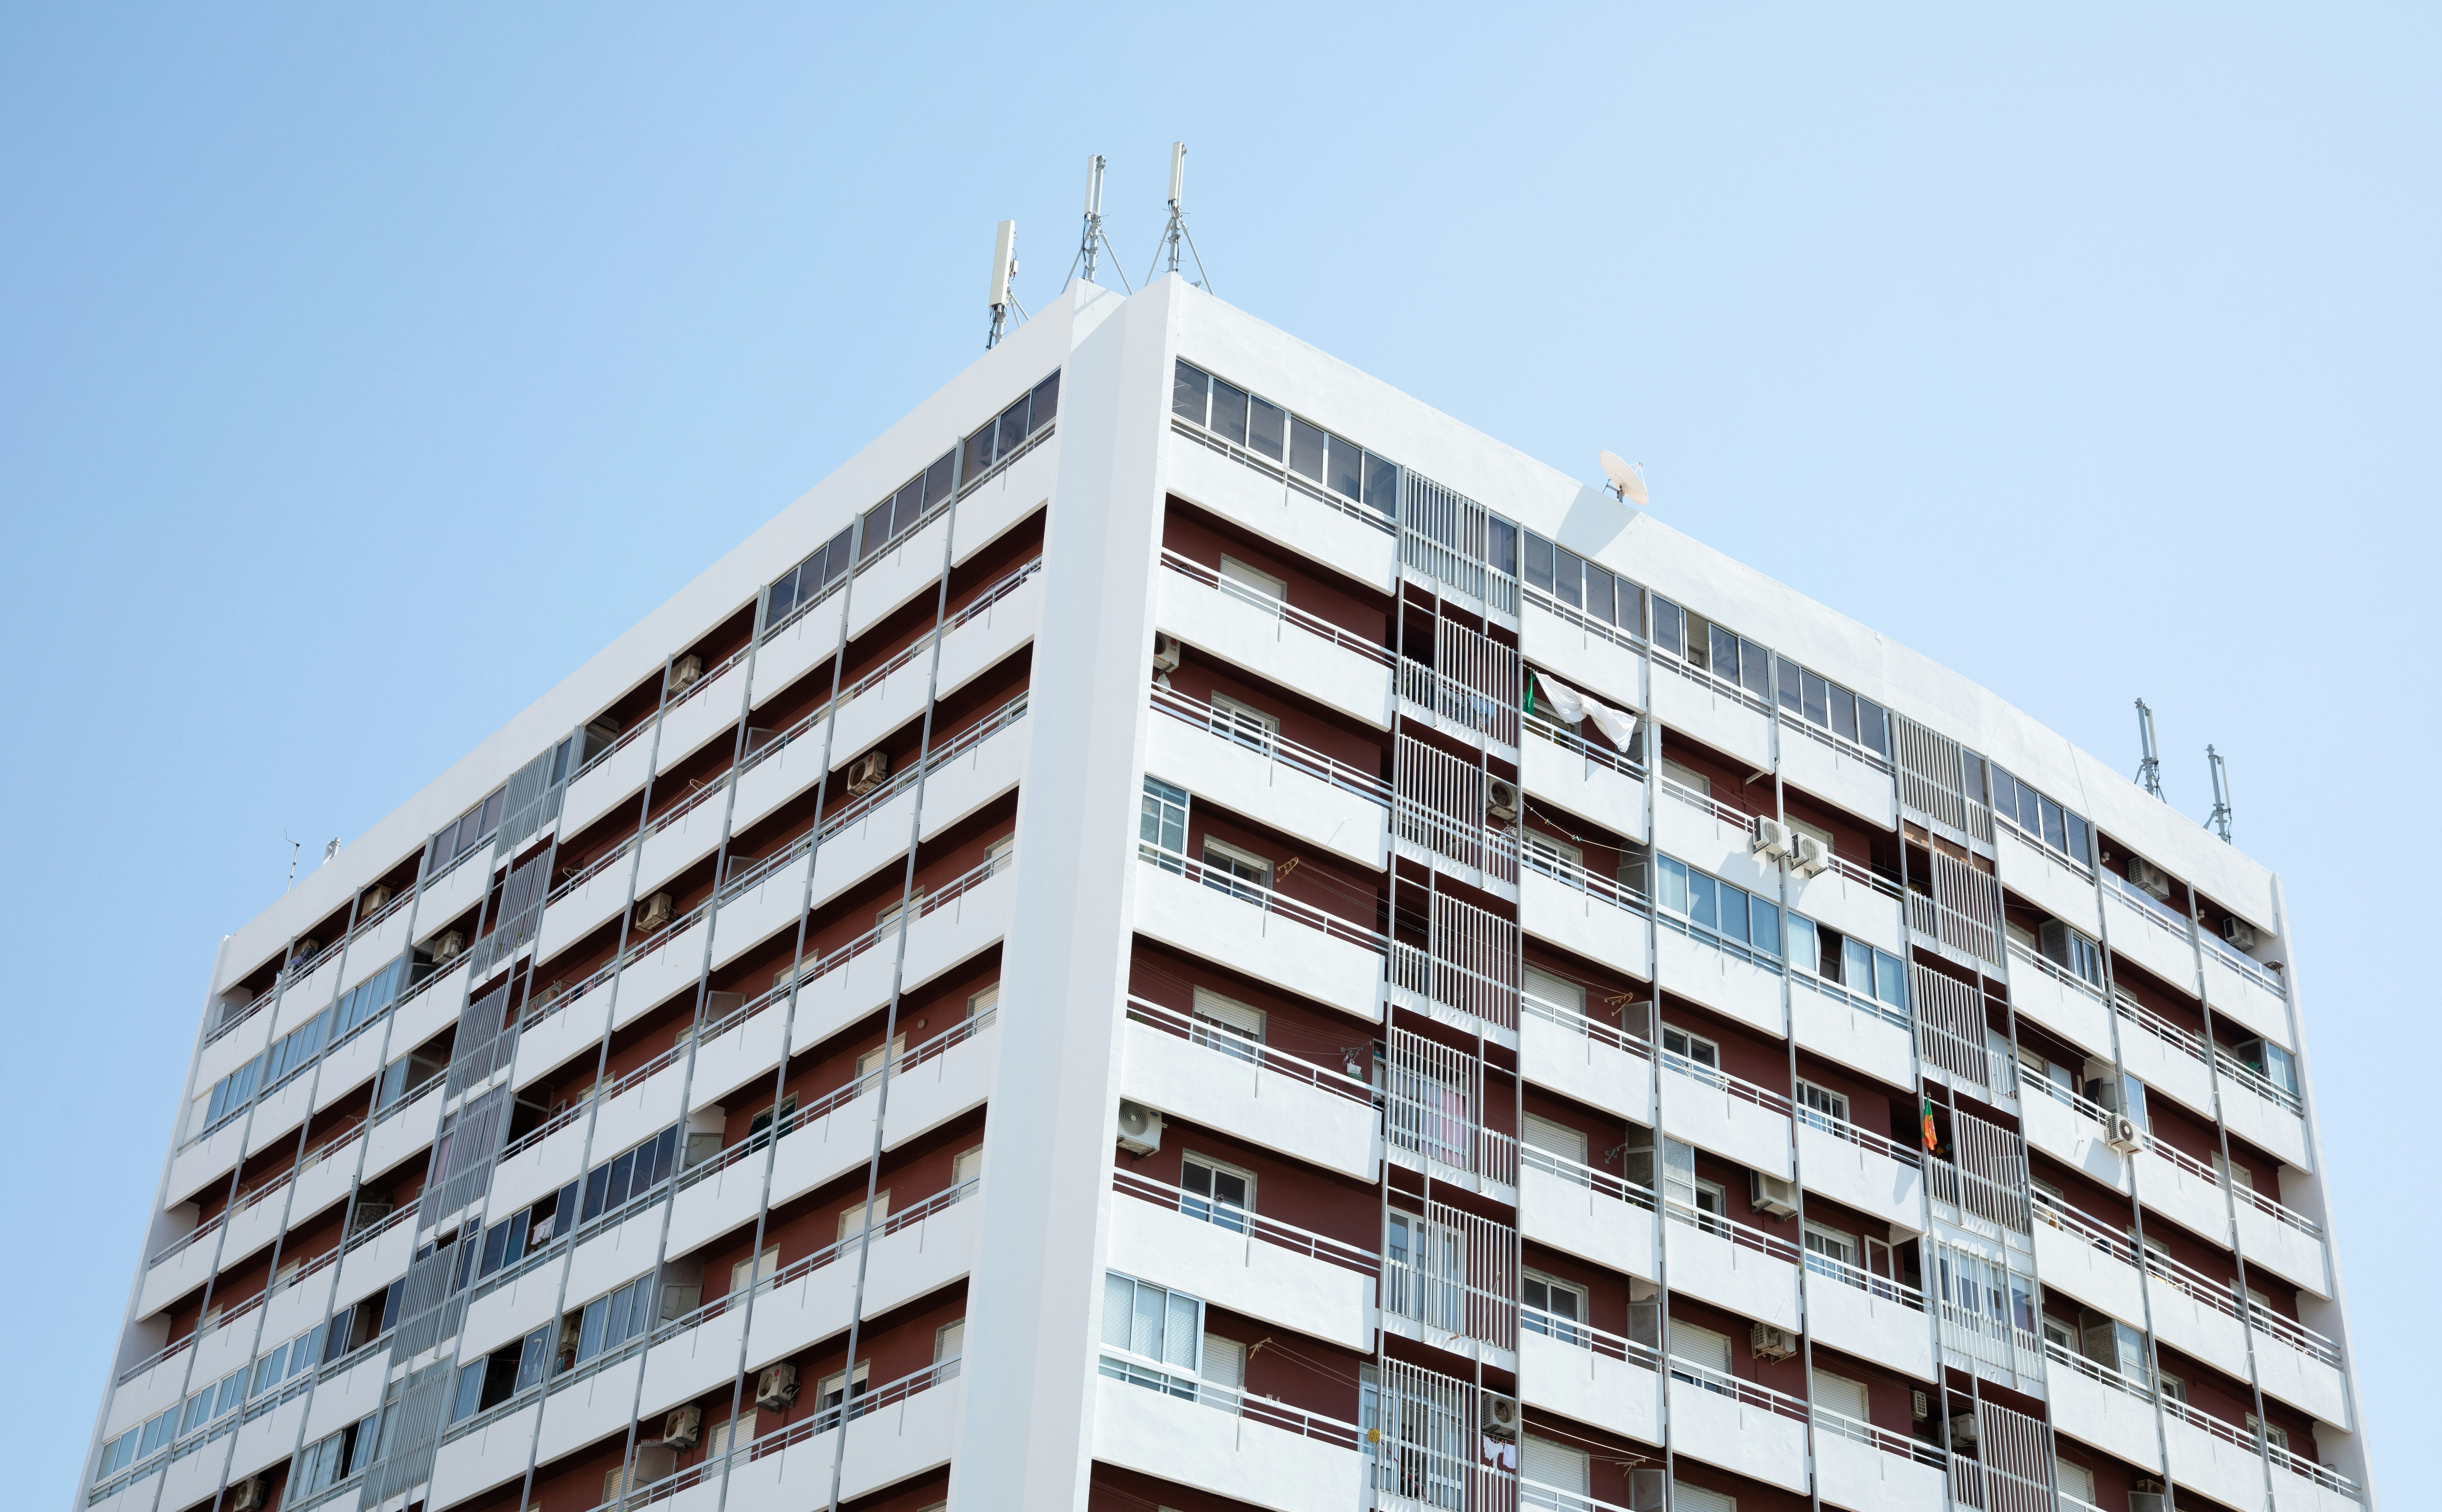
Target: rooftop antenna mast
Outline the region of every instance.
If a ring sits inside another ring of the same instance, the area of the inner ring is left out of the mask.
[[[1005,335],[1009,310],[1015,308],[1021,321],[1027,317],[1021,306],[1017,305],[1010,286],[1019,265],[1014,252],[1015,222],[1011,219],[998,223],[989,297],[991,323],[986,345],[989,352]]]
[[[1173,145],[1168,202],[1170,214],[1154,267],[1147,272],[1149,284],[1157,271],[1179,273],[1182,242],[1197,267],[1199,279],[1195,286],[1210,292],[1209,278],[1187,228],[1183,208],[1183,184],[1187,147],[1183,141],[1175,141]]]
[[[2214,800],[2214,804],[2207,822],[2226,844],[2231,842],[2230,822],[2232,811],[2229,796],[2225,764],[2212,744],[2208,744],[2207,751]]]
[[[1087,283],[1095,282],[1099,252],[1109,251],[1117,272],[1117,257],[1103,229],[1101,207],[1106,159],[1101,155],[1090,155],[1087,163],[1087,180],[1084,212],[1084,224],[1079,252],[1072,262],[1071,282],[1080,277]],[[1123,288],[1129,292],[1124,274],[1120,272]]]
[[[301,848],[301,843],[295,841],[283,829],[283,840],[290,842],[292,848],[292,859],[283,891],[293,890],[294,880],[300,852]]]
[[[2135,703],[2139,720],[2142,756],[2136,777],[2137,782],[2159,800],[2162,798],[2159,757],[2151,711],[2141,697]]]

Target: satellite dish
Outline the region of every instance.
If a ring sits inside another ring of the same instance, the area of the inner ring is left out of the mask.
[[[1624,501],[1643,505],[1649,504],[1649,497],[1645,482],[1636,468],[1613,452],[1604,449],[1599,455],[1599,460],[1615,495]]]

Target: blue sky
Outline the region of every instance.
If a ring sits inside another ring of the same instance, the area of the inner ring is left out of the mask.
[[[2393,779],[2435,736],[2425,620],[2435,540],[2437,16],[2393,8],[1809,8],[970,9],[911,19],[762,7],[110,8],[17,5],[0,14],[0,578],[14,686],[0,758],[16,803],[0,873],[18,964],[2,988],[18,1059],[0,1077],[11,1120],[4,1403],[29,1503],[70,1499],[218,938],[278,894],[296,838],[352,837],[975,356],[993,224],[1017,217],[1026,302],[1054,294],[1072,250],[1083,156],[1108,154],[1110,230],[1133,281],[1153,256],[1168,141],[1189,139],[1194,230],[1220,295],[1491,433],[1591,479],[1598,446],[1644,461],[1661,517],[1991,685],[2097,754],[2134,770],[2133,698],[2158,710],[2170,802],[2202,815],[2207,740],[2231,761],[2240,843],[2287,876],[2377,1467],[2396,1498],[2437,1477],[2428,1145],[2436,992],[2409,920],[2430,821]]]

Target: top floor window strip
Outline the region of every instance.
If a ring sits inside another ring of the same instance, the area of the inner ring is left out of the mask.
[[[1174,368],[1173,414],[1241,450],[1258,455],[1336,496],[1327,501],[1346,501],[1372,510],[1385,522],[1397,519],[1402,467],[1264,398],[1179,359]]]
[[[1967,795],[1990,803],[1994,812],[2032,841],[2045,847],[2080,868],[2090,870],[2093,864],[2092,831],[2087,819],[2017,779],[2006,770],[1973,752],[1961,750]],[[1985,799],[1987,779],[1990,783],[1989,800]]]

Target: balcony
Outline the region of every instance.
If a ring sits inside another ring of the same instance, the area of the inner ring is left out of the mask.
[[[1164,472],[1165,489],[1295,553],[1320,561],[1382,592],[1393,592],[1395,580],[1395,525],[1373,511],[1318,492],[1267,460],[1199,427],[1174,419]]]
[[[1241,1503],[1285,1512],[1342,1512],[1368,1504],[1362,1430],[1356,1426],[1284,1403],[1169,1374],[1129,1357],[1104,1352],[1094,1389],[1092,1458]]]
[[[1910,1088],[1915,1066],[1908,1012],[1800,970],[1789,975],[1793,1034],[1800,1046],[1898,1088]]]
[[[1684,732],[1746,763],[1751,769],[1768,771],[1773,767],[1770,705],[1761,698],[1658,648],[1652,658],[1652,713],[1668,728]]]
[[[1644,771],[1629,756],[1604,742],[1589,741],[1568,728],[1530,714],[1522,718],[1521,766],[1522,783],[1529,795],[1583,817],[1631,840],[1642,842],[1646,836]]]
[[[1791,1103],[1783,1096],[1666,1049],[1662,1077],[1663,1129],[1671,1137],[1739,1163],[1784,1178],[1790,1177]]]
[[[1781,720],[1780,769],[1784,781],[1863,818],[1879,829],[1897,829],[1892,766],[1863,745],[1832,735],[1803,720],[1785,718]]]
[[[2175,1400],[2164,1401],[2162,1430],[2169,1459],[2169,1473],[2183,1492],[2195,1491],[2231,1507],[2261,1506],[2266,1488],[2263,1460],[2253,1434]]]
[[[2208,1121],[2214,1118],[2213,1073],[2200,1040],[2122,994],[2114,1002],[2121,1024],[2120,1053],[2128,1071],[2143,1082],[2149,1095],[2158,1093],[2171,1098]]]
[[[1805,916],[1892,954],[1904,955],[1901,942],[1903,891],[1897,882],[1848,858],[1826,853],[1827,868],[1810,879],[1792,871],[1792,907]],[[1773,886],[1768,875],[1761,890],[1770,898]]]
[[[1674,1452],[1803,1495],[1809,1489],[1806,1425],[1811,1412],[1802,1399],[1674,1357],[1669,1363],[1668,1403]]]
[[[1377,871],[1388,866],[1390,787],[1380,779],[1297,743],[1228,721],[1209,706],[1159,686],[1151,690],[1152,720],[1148,728],[1147,773],[1179,784],[1201,798],[1245,813],[1263,815],[1265,824]]]
[[[842,690],[833,705],[839,716],[829,741],[832,771],[837,771],[896,730],[922,717],[929,690],[937,700],[957,691],[1033,638],[1041,619],[1043,592],[1042,560],[1038,557],[1000,580],[950,618],[946,634],[925,634]],[[941,646],[937,675],[932,653],[937,638]],[[817,724],[826,711],[816,711],[807,721]]]
[[[2222,1118],[2232,1132],[2278,1157],[2288,1165],[2306,1172],[2313,1169],[2305,1139],[2302,1102],[2295,1093],[2277,1086],[2224,1050],[2215,1047]]]
[[[812,597],[792,606],[778,621],[758,630],[759,648],[756,654],[750,705],[761,706],[772,697],[833,656],[839,645],[846,599],[844,580],[835,580],[828,587],[815,590]]]
[[[1206,866],[1198,860],[1149,848],[1140,849],[1135,892],[1135,928],[1149,937],[1369,1022],[1379,1021],[1385,942],[1374,929]]]
[[[2068,861],[2066,857],[2007,823],[1997,826],[1997,868],[2003,886],[2089,937],[2099,938],[2099,907],[2092,873]]]
[[[1519,1214],[1523,1236],[1558,1250],[1649,1281],[1656,1280],[1653,1194],[1649,1190],[1541,1149],[1527,1145],[1520,1150]]]
[[[1663,852],[1755,893],[1770,898],[1777,896],[1778,865],[1753,849],[1754,816],[1665,777],[1659,787],[1655,808],[1655,846]],[[1886,923],[1881,932],[1886,935],[1895,933],[1896,923]]]
[[[1636,632],[1592,617],[1542,592],[1530,588],[1520,595],[1520,638],[1522,653],[1550,667],[1562,680],[1613,705],[1633,710],[1643,702],[1642,643]]]
[[[1522,994],[1521,1065],[1526,1080],[1649,1128],[1653,1123],[1651,1066],[1646,1043],[1611,1026],[1528,994]]]
[[[1531,846],[1524,851],[1521,872],[1521,927],[1524,932],[1627,975],[1649,981],[1654,974],[1648,952],[1647,902],[1625,883],[1596,874]]]
[[[1379,1178],[1376,1090],[1368,1084],[1232,1035],[1168,1008],[1134,996],[1128,999],[1121,1095],[1190,1121],[1369,1183]]]
[[[1798,1110],[1797,1143],[1805,1188],[1912,1233],[1923,1225],[1923,1175],[1920,1152],[1848,1121],[1833,1119],[1810,1107]]]
[[[1520,1357],[1520,1385],[1527,1405],[1646,1443],[1661,1443],[1659,1417],[1660,1354],[1650,1347],[1578,1321],[1558,1319],[1532,1307],[1522,1311]],[[1575,1500],[1540,1504],[1530,1500],[1525,1505],[1547,1504],[1576,1510]]]
[[[1391,726],[1392,652],[1304,610],[1224,589],[1219,574],[1165,548],[1157,591],[1157,628],[1239,667],[1381,729]]]
[[[563,795],[558,833],[563,836],[576,836],[622,804],[635,797],[653,768],[654,730],[659,717],[657,713],[643,717],[604,750],[594,755],[570,780]],[[457,916],[453,911],[432,914],[432,922]],[[428,902],[425,911],[430,913],[435,905]]]
[[[1828,1503],[1865,1512],[1936,1512],[1954,1503],[1945,1502],[1945,1461],[1942,1449],[1819,1406],[1813,1408],[1815,1466],[1821,1499]]]
[[[2197,992],[2198,965],[2188,924],[2153,897],[2139,890],[2115,874],[2105,873],[2104,891],[2112,903],[2106,921],[2112,948],[2183,993],[2193,994]]]
[[[2162,1472],[2153,1392],[2149,1386],[2054,1343],[2046,1343],[2047,1368],[2045,1384],[2050,1419],[2055,1430],[2155,1475]]]
[[[2025,1094],[2020,1099],[2023,1127],[2027,1143],[2123,1194],[2130,1190],[2127,1158],[2106,1142],[2105,1133],[2112,1115],[2088,1100],[2050,1081],[2030,1075],[2020,1084]]]
[[[1782,973],[1778,960],[1682,920],[1667,910],[1656,912],[1656,970],[1653,978],[1671,991],[1776,1038],[1786,1037]]]
[[[2281,975],[2227,947],[2216,936],[2202,937],[2205,992],[2215,1012],[2285,1047],[2291,1047],[2292,1033],[2287,1015],[2286,983]]]
[[[1797,1284],[1800,1248],[1786,1239],[1712,1213],[1702,1212],[1674,1198],[1666,1200],[1666,1240],[1668,1245],[1673,1292],[1684,1292],[1749,1318],[1777,1324],[1796,1333],[1799,1329]]]
[[[1206,1299],[1208,1303],[1357,1351],[1371,1350],[1375,1288],[1382,1267],[1377,1254],[1258,1213],[1204,1208],[1175,1187],[1116,1169],[1112,1191],[1124,1199],[1112,1203],[1108,1263],[1113,1268]]]
[[[1810,1252],[1803,1257],[1808,1277],[1807,1304],[1810,1331],[1816,1341],[1922,1380],[1935,1380],[1933,1330],[1921,1291],[1892,1278],[1878,1275],[1832,1257]]]
[[[2127,1238],[2087,1214],[2040,1190],[2032,1193],[2032,1235],[2038,1274],[2048,1288],[2056,1288],[2105,1313],[2141,1328],[2146,1316],[2134,1247]]]
[[[2100,988],[2088,983],[2049,959],[2014,941],[2008,945],[2010,974],[2009,990],[2014,1012],[2038,1024],[2100,1058],[2108,1059],[2112,1045],[2110,1016]]]
[[[682,1471],[628,1501],[629,1512],[655,1506],[672,1512],[709,1512],[723,1506],[738,1512],[792,1512],[806,1505],[816,1485],[828,1493],[834,1455],[839,1459],[841,1499],[861,1498],[947,1463],[963,1419],[963,1390],[956,1358],[924,1369],[856,1398],[850,1405],[844,1448],[840,1443],[840,1408],[828,1409],[758,1438],[730,1456],[725,1499],[718,1464]]]

